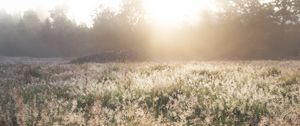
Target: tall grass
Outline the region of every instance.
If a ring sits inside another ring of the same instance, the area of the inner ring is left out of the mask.
[[[177,63],[145,63],[91,64],[31,65],[0,65],[0,125],[67,125],[71,126],[76,125],[300,125],[300,62],[296,61],[283,62],[261,61],[254,62],[211,62]]]

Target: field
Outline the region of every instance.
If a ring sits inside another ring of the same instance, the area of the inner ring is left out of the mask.
[[[179,62],[163,63],[155,62],[133,63],[108,63],[104,64],[96,63],[74,64],[62,63],[54,64],[50,63],[44,64],[4,64],[0,65],[0,125],[67,125],[71,126],[80,125],[89,125],[93,126],[100,125],[163,125],[254,125],[300,125],[300,61],[209,61],[205,62]]]

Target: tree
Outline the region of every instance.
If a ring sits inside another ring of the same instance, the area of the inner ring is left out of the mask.
[[[274,5],[274,9],[275,11],[274,16],[277,18],[278,22],[282,25],[283,29],[287,23],[294,23],[300,20],[298,14],[300,14],[299,6],[299,1],[297,0],[275,0],[272,4]]]
[[[98,47],[100,51],[111,50],[128,50],[132,49],[137,48],[141,45],[140,42],[143,38],[142,31],[144,27],[143,24],[143,10],[141,0],[123,0],[121,8],[119,12],[115,12],[111,10],[107,9],[102,9],[100,8],[101,11],[97,13],[95,18],[94,19],[94,23],[92,31],[94,42],[97,43]]]

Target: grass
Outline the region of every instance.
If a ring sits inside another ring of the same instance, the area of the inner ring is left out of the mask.
[[[237,62],[207,62],[173,63],[136,63],[80,64],[33,65],[0,65],[0,125],[105,125],[300,125],[300,61],[265,61]]]

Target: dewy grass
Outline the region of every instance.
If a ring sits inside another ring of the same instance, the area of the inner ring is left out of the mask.
[[[0,125],[300,125],[300,72],[300,61],[281,62],[271,61],[256,61],[254,62],[204,62],[182,63],[164,63],[160,65],[156,63],[89,64],[34,65],[1,65],[0,70]]]

